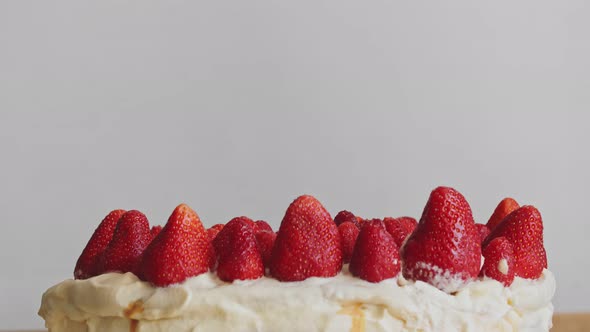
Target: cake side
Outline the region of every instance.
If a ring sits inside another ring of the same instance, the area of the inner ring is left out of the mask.
[[[510,287],[504,287],[500,282],[490,279],[472,281],[455,294],[448,294],[427,283],[407,281],[401,275],[375,284],[351,276],[346,266],[341,273],[332,278],[311,278],[298,282],[285,283],[266,277],[255,280],[228,283],[221,280],[212,272],[193,277],[178,285],[161,288],[142,281],[132,274],[109,273],[84,280],[67,280],[51,288],[44,294],[39,314],[45,319],[47,328],[53,332],[102,331],[128,331],[145,332],[171,330],[180,331],[413,331],[465,330],[470,331],[549,331],[553,312],[551,300],[555,291],[555,278],[549,270],[544,270],[540,279],[530,280],[517,277]]]

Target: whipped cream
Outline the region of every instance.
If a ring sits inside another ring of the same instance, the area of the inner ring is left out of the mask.
[[[551,300],[555,291],[554,275],[546,269],[538,280],[516,278],[509,288],[492,279],[471,281],[454,294],[448,294],[426,283],[405,280],[401,275],[378,283],[371,283],[351,276],[346,266],[341,273],[331,278],[311,278],[298,282],[282,282],[266,277],[250,281],[223,282],[213,273],[207,273],[191,278],[180,284],[164,288],[158,288],[140,280],[133,274],[108,273],[85,280],[66,280],[52,287],[44,294],[39,312],[51,332],[118,331],[145,332],[164,331],[356,331],[549,331],[553,312]]]

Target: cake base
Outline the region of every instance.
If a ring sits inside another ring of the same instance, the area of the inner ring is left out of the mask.
[[[212,273],[206,273],[189,279],[181,284],[163,288],[156,288],[131,274],[110,273],[84,280],[67,280],[51,288],[44,294],[39,312],[51,332],[122,331],[144,332],[163,331],[418,331],[550,331],[553,311],[551,302],[555,289],[555,281],[552,273],[546,269],[539,280],[516,279],[509,288],[492,279],[473,281],[454,294],[447,294],[426,283],[406,281],[400,276],[377,283],[371,283],[351,276],[346,269],[334,278],[312,278],[299,282],[282,282],[266,277],[256,280],[227,283],[220,280]]]

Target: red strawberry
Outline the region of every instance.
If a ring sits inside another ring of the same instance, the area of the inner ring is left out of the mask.
[[[190,277],[198,275],[207,271],[210,262],[211,246],[204,228],[196,212],[184,204],[179,204],[172,213],[163,229],[145,250],[140,268],[140,275],[146,280],[157,286],[161,287],[179,283]]]
[[[270,274],[280,281],[298,281],[313,277],[333,277],[342,269],[342,254],[340,234],[330,215],[318,200],[308,195],[303,195],[294,200],[287,210],[279,229],[271,257],[270,268]]]
[[[162,226],[158,225],[155,225],[154,227],[153,225],[150,231],[151,237],[153,239],[159,234],[162,229]]]
[[[260,278],[264,273],[264,268],[262,259],[255,236],[255,231],[247,217],[237,217],[228,222],[215,239],[213,243],[218,260],[217,273],[220,279],[227,281],[253,279]]]
[[[209,242],[212,244],[219,232],[224,228],[224,224],[215,224],[207,230],[207,234]],[[215,249],[213,245],[211,245],[211,248],[212,252],[210,256],[209,269],[213,271],[215,269],[217,261],[217,257],[215,251]]]
[[[486,276],[501,282],[506,286],[510,286],[513,281],[515,275],[514,266],[513,248],[510,242],[504,237],[497,237],[490,241],[488,245],[483,249],[484,263],[479,276]]]
[[[387,232],[381,220],[376,219],[366,221],[358,236],[349,267],[350,271],[353,275],[370,282],[376,282],[395,277],[400,271],[401,267],[398,249],[393,237]]]
[[[151,241],[150,229],[148,220],[144,214],[136,210],[132,210],[123,214],[119,220],[115,229],[113,237],[109,244],[98,260],[97,269],[97,273],[101,274],[111,271],[124,272],[131,272],[137,275],[140,261],[142,253]]]
[[[514,267],[515,275],[521,277],[531,279],[535,279],[541,276],[543,269],[547,267],[547,261],[545,249],[543,243],[543,224],[541,215],[535,207],[531,206],[523,206],[509,214],[503,220],[490,234],[483,243],[484,248],[494,239],[498,237],[504,237],[512,244],[514,252]]]
[[[104,250],[112,239],[115,228],[119,219],[125,212],[125,210],[118,209],[110,212],[102,221],[96,229],[77,261],[74,272],[75,279],[86,279],[96,275],[95,268],[96,270],[96,259]]]
[[[480,270],[481,250],[479,238],[472,215],[471,208],[463,196],[454,189],[446,187],[439,187],[433,190],[425,207],[420,221],[415,230],[408,238],[402,250],[402,257],[404,261],[403,274],[406,279],[423,281],[449,293],[456,291],[465,283],[476,278]]]
[[[255,226],[255,231],[266,231],[273,232],[272,228],[266,221],[262,220],[259,220],[255,222],[256,228]]]
[[[357,217],[352,213],[348,211],[344,210],[342,211],[341,211],[334,217],[334,221],[336,224],[338,226],[345,222],[349,222],[353,223],[356,227],[360,229],[360,223]]]
[[[401,227],[407,231],[409,235],[410,234],[414,231],[417,226],[417,222],[415,218],[407,216],[402,216],[395,219],[399,220]]]
[[[359,216],[356,216],[357,221],[360,229],[361,226],[362,228],[362,226],[365,221],[366,220]]]
[[[273,247],[277,236],[275,232],[269,231],[258,231],[256,234],[256,238],[261,256],[262,256],[263,262],[265,267],[268,267],[270,263],[270,259],[272,252]]]
[[[342,247],[343,263],[349,263],[350,261],[356,240],[359,233],[359,228],[353,223],[348,221],[342,223],[337,227],[341,237]]]
[[[483,242],[490,233],[490,230],[486,225],[477,223],[475,225],[477,232],[479,235],[480,243],[484,243]]]
[[[251,219],[247,217],[244,218],[247,218],[242,220],[246,222],[251,226],[249,227],[252,227],[255,231],[257,230],[257,226],[255,222]],[[237,216],[236,218],[238,218]]]
[[[224,224],[216,224],[207,229],[207,234],[210,241],[212,242],[218,234],[224,227]]]
[[[488,221],[486,225],[491,231],[509,214],[520,207],[518,203],[514,199],[507,197],[502,200],[497,206]]]
[[[410,217],[404,217],[396,218],[386,217],[382,220],[388,233],[393,237],[396,244],[400,248],[407,237],[412,233],[415,228],[417,223],[415,219]]]

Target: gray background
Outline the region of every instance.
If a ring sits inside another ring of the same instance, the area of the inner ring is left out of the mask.
[[[537,205],[544,217],[549,264],[559,280],[555,303],[557,311],[589,310],[588,218],[590,73],[589,4],[583,1],[408,2],[364,1],[248,1],[183,2],[179,1],[7,2],[0,3],[0,221],[0,328],[42,327],[42,321],[35,316],[44,289],[71,276],[75,261],[97,224],[111,208],[142,209],[154,224],[164,222],[175,205],[185,201],[198,211],[207,226],[241,215],[267,219],[276,229],[288,204],[299,194],[310,193],[319,198],[332,214],[346,208],[366,217],[409,214],[418,217],[431,189],[438,185],[453,185],[469,199],[478,222],[485,222],[502,196],[514,196],[519,202]]]

